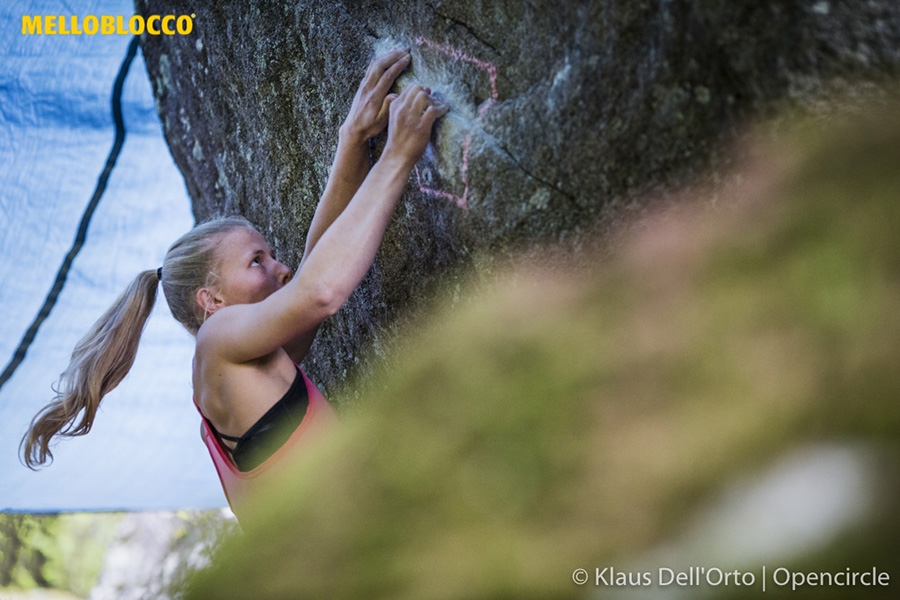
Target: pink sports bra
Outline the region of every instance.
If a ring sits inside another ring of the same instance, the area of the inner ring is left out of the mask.
[[[260,484],[276,478],[289,461],[284,459],[306,446],[310,439],[315,438],[320,431],[328,428],[337,421],[336,413],[318,389],[301,370],[309,400],[306,412],[299,424],[284,443],[270,456],[257,466],[248,471],[240,471],[232,460],[229,449],[223,445],[211,423],[201,412],[202,424],[202,435],[217,472],[226,497],[232,510],[240,521],[244,502]],[[195,406],[200,410],[195,400]]]

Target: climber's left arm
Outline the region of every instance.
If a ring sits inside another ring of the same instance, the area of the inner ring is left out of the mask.
[[[305,250],[298,271],[302,268],[306,258],[324,233],[344,210],[365,179],[369,171],[369,161],[368,140],[385,130],[388,121],[389,105],[398,96],[389,92],[399,74],[410,65],[411,57],[408,49],[397,49],[372,61],[353,100],[348,116],[340,129],[337,152],[325,190],[317,208],[307,236]]]

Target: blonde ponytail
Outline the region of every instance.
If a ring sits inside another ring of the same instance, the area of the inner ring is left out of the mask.
[[[56,399],[41,410],[34,418],[21,443],[21,449],[25,465],[32,469],[52,460],[51,439],[57,435],[72,437],[87,434],[91,429],[96,412],[103,397],[120,383],[128,373],[134,361],[142,333],[156,300],[159,277],[157,270],[149,270],[141,273],[103,316],[94,325],[74,349],[68,366],[62,374],[55,389]]]
[[[70,437],[88,434],[102,398],[122,381],[129,371],[135,359],[141,335],[156,299],[158,284],[162,284],[167,303],[172,314],[192,335],[196,335],[206,316],[195,299],[196,291],[210,282],[217,259],[216,245],[223,235],[236,228],[253,228],[250,222],[239,216],[216,218],[198,225],[180,238],[169,248],[161,269],[143,271],[116,302],[94,325],[73,351],[69,365],[61,375],[55,391],[57,397],[36,415],[20,446],[24,464],[33,470],[51,459],[50,442],[55,435]]]

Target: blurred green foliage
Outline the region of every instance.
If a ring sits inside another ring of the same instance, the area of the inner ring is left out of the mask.
[[[122,514],[110,513],[22,514],[18,513],[0,513],[0,588],[32,589],[36,587],[66,590],[79,597],[86,597],[96,582],[102,566],[105,552]]]

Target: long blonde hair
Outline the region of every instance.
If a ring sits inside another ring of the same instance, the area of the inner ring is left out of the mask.
[[[88,434],[102,398],[122,381],[132,367],[143,331],[156,300],[158,283],[162,284],[167,303],[173,315],[192,335],[196,335],[206,315],[195,300],[196,291],[209,283],[210,277],[216,267],[216,245],[222,235],[237,227],[253,227],[244,217],[222,217],[200,224],[179,239],[170,247],[160,270],[149,270],[141,272],[109,309],[97,321],[74,348],[69,364],[54,387],[56,398],[36,415],[22,440],[20,448],[24,464],[33,470],[51,459],[50,442],[54,436],[73,437]]]

